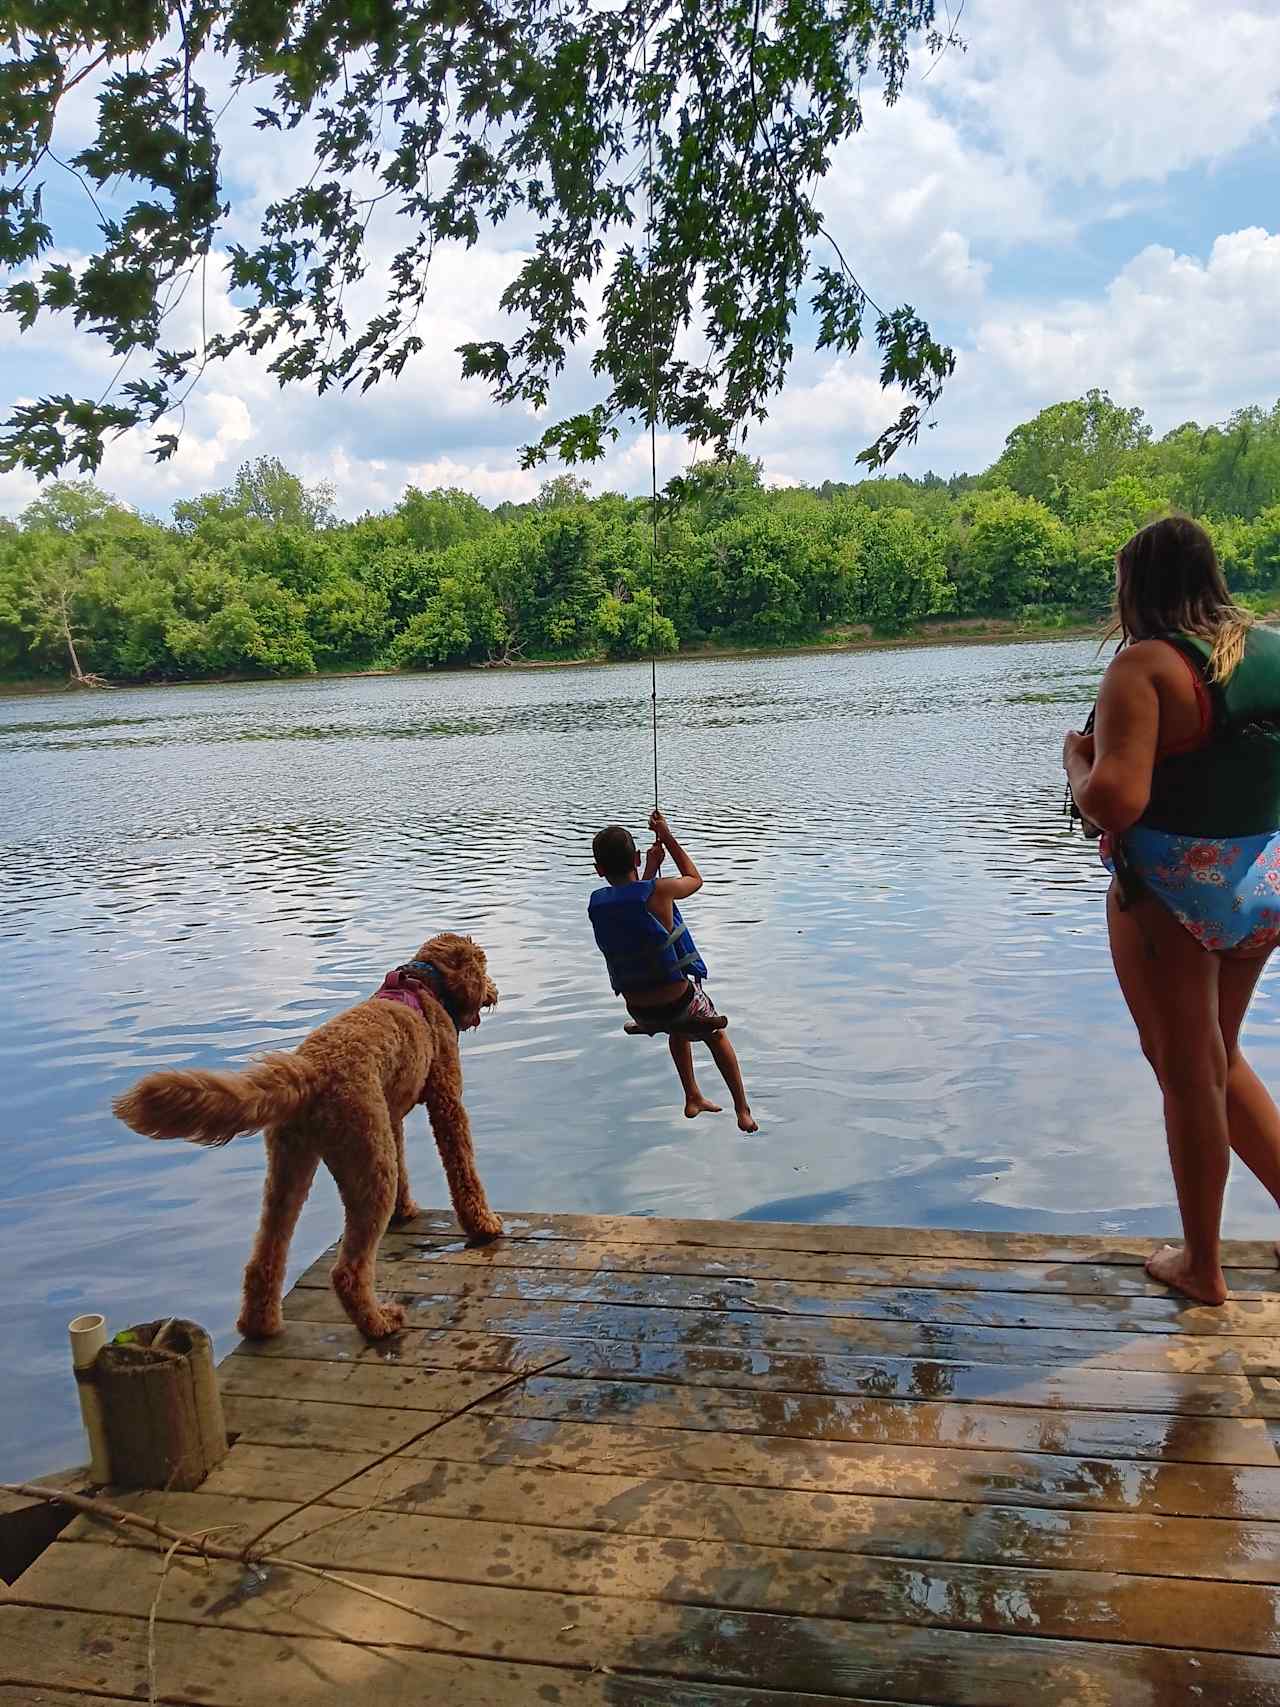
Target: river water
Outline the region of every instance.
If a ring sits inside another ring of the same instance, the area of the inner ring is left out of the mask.
[[[729,1114],[686,1122],[664,1044],[626,1037],[586,923],[591,833],[612,819],[642,830],[651,794],[647,666],[116,690],[94,695],[0,698],[0,846],[6,899],[0,915],[0,1323],[8,1371],[0,1393],[0,1476],[76,1462],[81,1446],[64,1338],[67,1318],[97,1308],[115,1325],[175,1312],[203,1321],[227,1347],[257,1208],[263,1148],[254,1136],[217,1151],[140,1139],[112,1121],[109,1100],[142,1071],[167,1065],[235,1066],[265,1047],[290,1047],[321,1019],[367,994],[434,929],[470,931],[487,949],[502,1003],[464,1043],[466,1094],[488,1191],[499,1208],[1157,1235],[1177,1228],[1156,1096],[1109,969],[1097,856],[1062,820],[1061,733],[1082,722],[1100,670],[1092,643],[1066,641],[666,663],[660,667],[663,803],[708,880],[687,911],[712,970],[708,988],[730,1015],[760,1133],[744,1139]],[[296,1237],[290,1278],[340,1230],[335,1192],[319,1180]],[[1273,1231],[1264,1193],[1238,1171],[1228,1197],[1227,1232],[1243,1238]],[[1246,1032],[1256,1066],[1280,1080],[1280,1025],[1264,988]],[[422,1112],[410,1118],[410,1173],[420,1202],[445,1202]]]

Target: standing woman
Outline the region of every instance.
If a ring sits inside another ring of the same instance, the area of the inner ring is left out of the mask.
[[[1280,939],[1280,634],[1259,626],[1231,601],[1208,533],[1189,518],[1171,515],[1139,531],[1117,554],[1117,625],[1123,643],[1100,684],[1093,734],[1068,733],[1062,758],[1079,813],[1103,830],[1102,855],[1114,877],[1106,901],[1110,944],[1119,983],[1160,1086],[1184,1243],[1157,1251],[1146,1264],[1150,1276],[1205,1304],[1222,1304],[1228,1295],[1220,1257],[1221,1213],[1232,1148],[1280,1204],[1280,1111],[1238,1048],[1239,1031],[1263,967]]]

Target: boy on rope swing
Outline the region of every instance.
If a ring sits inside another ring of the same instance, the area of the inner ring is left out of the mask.
[[[700,987],[707,970],[676,904],[698,892],[703,882],[694,862],[675,839],[662,813],[655,809],[648,823],[656,838],[647,855],[642,876],[639,853],[631,833],[621,825],[609,825],[596,834],[592,845],[596,871],[607,883],[591,895],[588,912],[597,944],[605,958],[614,992],[624,998],[632,1021],[624,1028],[633,1035],[669,1035],[669,1046],[685,1095],[686,1118],[721,1109],[703,1096],[695,1078],[692,1041],[705,1041],[732,1097],[739,1128],[748,1134],[759,1130],[747,1102],[737,1055],[725,1032],[726,1022]],[[679,875],[660,878],[658,874],[668,851]]]

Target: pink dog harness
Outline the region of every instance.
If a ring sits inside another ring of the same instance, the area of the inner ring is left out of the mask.
[[[402,970],[398,968],[386,974],[382,985],[375,994],[374,999],[390,1000],[413,1009],[425,1018],[426,1014],[414,986],[415,981],[406,978]]]
[[[416,1011],[425,1020],[428,1016],[419,992],[428,994],[438,1001],[458,1031],[458,1022],[444,988],[442,979],[437,969],[431,963],[414,961],[387,973],[382,985],[371,998],[392,1001]],[[417,1098],[418,1103],[426,1102],[426,1084]]]
[[[426,1012],[416,991],[424,990],[438,1002],[454,1025],[455,1033],[460,1033],[461,1028],[458,1015],[444,978],[437,967],[430,961],[413,960],[398,967],[387,974],[374,999],[389,999],[415,1008],[426,1017]]]

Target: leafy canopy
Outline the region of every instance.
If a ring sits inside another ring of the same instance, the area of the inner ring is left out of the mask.
[[[658,517],[662,548],[654,558],[651,503],[608,492],[595,496],[577,475],[547,480],[535,500],[488,509],[461,491],[408,489],[392,512],[319,526],[329,499],[271,458],[244,465],[231,487],[176,504],[171,526],[135,514],[87,482],[51,482],[15,525],[0,526],[0,672],[127,680],[350,668],[504,664],[519,659],[631,657],[701,645],[785,645],[847,635],[850,624],[893,634],[929,617],[1007,617],[1058,628],[1113,601],[1115,551],[1133,531],[1173,504],[1190,507],[1197,491],[1236,492],[1251,510],[1203,509],[1233,595],[1266,611],[1280,605],[1280,405],[1203,428],[1190,422],[1154,444],[1140,415],[1125,430],[1133,441],[1104,485],[1079,486],[1083,435],[1065,431],[1046,468],[1054,507],[1005,485],[1000,464],[978,476],[885,478],[811,488],[765,488],[758,465],[745,456],[696,466],[671,485]],[[1087,421],[1088,397],[1046,412],[1051,422]],[[1095,468],[1112,467],[1111,450],[1101,450]]]
[[[95,469],[108,436],[149,423],[161,460],[178,444],[171,419],[207,364],[243,349],[262,356],[279,380],[364,388],[399,372],[424,346],[419,324],[437,244],[475,245],[483,228],[508,222],[525,259],[501,298],[515,335],[461,346],[462,372],[487,382],[496,401],[543,409],[574,345],[588,345],[599,401],[547,426],[523,453],[526,464],[599,458],[624,422],[657,420],[724,455],[781,387],[793,355],[793,326],[807,287],[820,349],[853,352],[873,318],[883,383],[907,394],[901,415],[860,458],[875,467],[916,436],[955,362],[910,305],[880,310],[825,233],[816,195],[838,145],[862,126],[864,78],[895,100],[917,45],[938,53],[952,38],[936,28],[934,0],[503,0],[14,0],[0,60],[0,262],[12,279],[0,300],[25,329],[62,310],[128,362],[128,376],[97,401],[52,395],[15,409],[0,434],[0,466],[51,474],[74,462]],[[299,129],[314,141],[314,172],[267,208],[254,242],[228,242],[231,207],[218,134],[226,78],[266,132]],[[45,217],[44,177],[66,163],[101,198],[98,247],[80,265],[48,257],[59,236]],[[238,322],[191,348],[174,347],[166,321],[216,249],[225,247]],[[100,80],[96,135],[67,163],[55,154],[58,105],[88,75]],[[383,277],[374,258],[375,220],[392,211],[400,246]],[[382,295],[366,319],[349,306],[366,278]]]
[[[1116,405],[1105,391],[1094,388],[1081,398],[1052,405],[1009,433],[1003,453],[989,473],[988,479],[1065,513],[1074,493],[1096,489],[1117,476],[1129,455],[1148,443],[1152,435],[1140,408]]]

